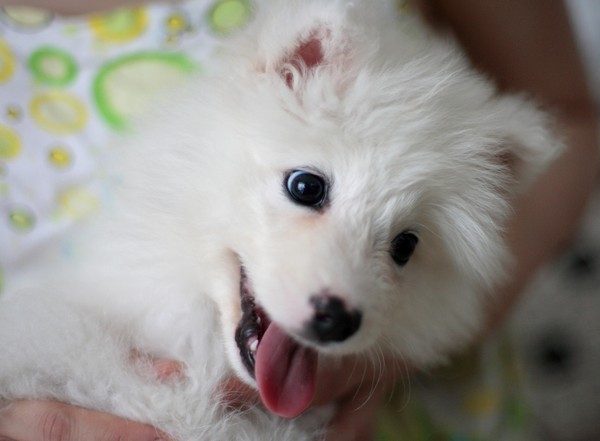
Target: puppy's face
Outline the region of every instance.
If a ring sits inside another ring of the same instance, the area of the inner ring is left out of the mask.
[[[553,154],[552,142],[537,111],[516,98],[497,98],[491,86],[469,70],[453,48],[434,41],[418,42],[419,50],[391,51],[371,28],[345,24],[341,18],[339,23],[312,23],[296,35],[291,44],[272,53],[265,49],[232,76],[239,136],[230,134],[225,142],[245,151],[234,182],[236,210],[242,215],[229,223],[230,277],[238,283],[216,300],[221,306],[228,352],[241,377],[257,382],[264,402],[274,411],[288,417],[300,413],[309,403],[314,391],[317,354],[392,353],[416,363],[430,362],[465,343],[481,324],[486,291],[505,273],[506,254],[501,235],[509,195]]]

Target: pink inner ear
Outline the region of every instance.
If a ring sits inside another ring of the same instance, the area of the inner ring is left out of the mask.
[[[307,68],[311,68],[319,64],[323,61],[323,55],[321,41],[317,39],[310,39],[299,46],[296,50],[292,58],[301,60]]]
[[[300,44],[291,55],[289,62],[291,64],[300,71],[312,68],[322,63],[324,58],[321,41],[315,38],[312,38],[307,41]],[[287,85],[291,88],[293,84],[293,76],[292,72],[284,70],[282,73]]]

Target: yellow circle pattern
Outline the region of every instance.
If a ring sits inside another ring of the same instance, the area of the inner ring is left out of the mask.
[[[21,120],[23,116],[21,110],[18,106],[14,105],[8,105],[5,111],[5,115],[7,119],[13,122],[17,122]]]
[[[148,16],[147,11],[143,8],[122,8],[110,13],[101,15],[95,14],[90,17],[89,24],[93,32],[98,39],[107,43],[120,43],[132,40],[143,34],[147,27],[148,23]]]
[[[51,149],[48,154],[48,159],[51,165],[58,169],[64,169],[68,167],[72,164],[72,154],[66,147],[58,146]]]
[[[12,76],[14,72],[15,62],[14,58],[8,46],[0,39],[0,83],[3,83],[9,80]]]
[[[494,414],[499,407],[500,403],[500,397],[497,389],[487,388],[482,389],[474,390],[464,398],[463,407],[468,414],[481,416]]]
[[[189,28],[189,24],[187,18],[181,13],[174,13],[169,16],[166,21],[166,25],[167,31],[171,34],[180,34],[184,32]]]
[[[38,95],[34,97],[30,104],[30,111],[33,118],[40,127],[53,134],[60,135],[66,135],[76,133],[84,128],[88,119],[88,112],[85,105],[77,98],[71,94],[60,90],[53,90]]]
[[[0,125],[0,159],[12,159],[19,155],[21,151],[22,147],[20,138],[15,131],[6,126]]]
[[[63,212],[74,219],[81,219],[89,216],[98,210],[100,203],[96,195],[95,195],[85,188],[78,187],[74,187],[63,192],[58,198],[59,205]]]
[[[39,8],[20,5],[16,5],[14,6],[7,6],[0,9],[0,11],[5,21],[13,28],[30,32],[39,30],[47,26],[52,22],[54,15],[53,13],[47,10]]]
[[[15,229],[19,231],[24,232],[31,230],[35,224],[35,219],[32,213],[27,210],[21,209],[14,209],[9,214],[9,224]]]

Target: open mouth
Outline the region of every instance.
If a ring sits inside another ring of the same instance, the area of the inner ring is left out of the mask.
[[[262,309],[256,305],[251,285],[245,270],[242,265],[240,277],[240,290],[242,317],[236,329],[235,338],[240,354],[241,360],[251,376],[255,379],[255,373],[256,355],[259,344],[265,332],[269,326],[270,321]]]
[[[301,345],[294,340],[277,324],[271,321],[264,310],[256,301],[251,282],[245,269],[241,265],[240,276],[240,296],[242,315],[235,332],[235,340],[243,363],[250,374],[256,381],[260,396],[265,406],[274,413],[289,418],[297,416],[309,407],[316,390],[316,380],[318,356],[315,350]]]

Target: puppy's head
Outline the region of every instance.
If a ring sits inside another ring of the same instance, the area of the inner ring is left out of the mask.
[[[427,35],[413,17],[395,22],[381,3],[354,7],[348,2],[301,1],[274,6],[237,45],[219,100],[227,114],[219,132],[223,148],[231,152],[227,183],[237,218],[229,220],[226,248],[232,252],[231,275],[240,282],[216,299],[222,308],[227,350],[241,377],[257,381],[263,400],[272,410],[286,416],[296,415],[307,406],[314,391],[317,354],[393,353],[415,363],[428,363],[463,345],[482,323],[485,295],[506,273],[507,254],[502,236],[511,196],[522,189],[556,154],[559,146],[547,130],[545,116],[519,97],[498,96],[492,85],[472,70],[453,45]]]

